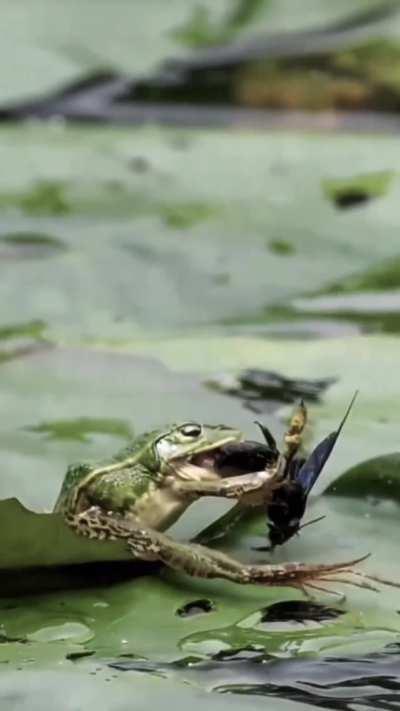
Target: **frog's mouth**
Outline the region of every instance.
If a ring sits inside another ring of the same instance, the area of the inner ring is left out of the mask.
[[[240,442],[231,442],[211,450],[193,455],[190,460],[190,464],[204,471],[211,472],[221,478],[233,476],[238,476],[250,473],[264,470],[275,465],[277,460],[277,452],[271,449],[262,443],[244,440]]]

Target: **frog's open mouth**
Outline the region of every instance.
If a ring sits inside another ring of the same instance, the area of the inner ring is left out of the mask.
[[[190,462],[194,466],[211,471],[221,477],[234,476],[265,470],[268,467],[274,466],[277,459],[277,452],[262,443],[250,441],[243,441],[239,442],[231,442],[211,450],[193,455]]]

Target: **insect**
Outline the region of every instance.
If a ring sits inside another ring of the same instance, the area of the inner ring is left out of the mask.
[[[268,534],[270,545],[257,550],[272,550],[275,546],[282,545],[306,526],[321,520],[323,516],[301,525],[306,508],[308,497],[312,489],[319,477],[335,445],[353,406],[357,393],[356,391],[337,430],[333,431],[318,444],[307,458],[297,455],[301,444],[302,434],[307,422],[307,411],[304,401],[300,403],[291,421],[288,431],[285,436],[285,448],[284,453],[280,455],[280,482],[274,490],[272,497],[267,503],[266,510],[268,521]],[[269,447],[274,446],[274,441],[270,432],[262,425],[258,423]]]

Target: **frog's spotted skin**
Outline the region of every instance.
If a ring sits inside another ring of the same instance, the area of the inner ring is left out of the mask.
[[[179,425],[173,425],[140,436],[108,463],[99,465],[81,464],[68,468],[55,509],[62,513],[68,525],[81,535],[102,540],[124,539],[134,558],[146,560],[158,560],[173,568],[193,576],[209,578],[219,577],[243,584],[249,583],[323,589],[320,583],[340,582],[373,589],[370,581],[385,582],[357,571],[353,567],[358,561],[321,565],[290,563],[279,565],[246,565],[212,549],[199,545],[176,542],[162,532],[178,519],[188,506],[202,496],[217,496],[231,498],[246,504],[259,505],[267,502],[282,472],[282,456],[277,458],[276,464],[260,472],[251,472],[222,478],[218,470],[218,453],[225,445],[241,441],[244,437],[240,431],[222,425],[212,426],[189,422]],[[292,443],[291,450],[299,445],[303,423],[297,414],[293,421],[296,426],[296,442]]]
[[[68,469],[55,509],[69,516],[79,515],[92,505],[100,505],[104,510],[139,517],[142,521],[163,529],[170,525],[198,495],[195,490],[185,492],[177,491],[178,486],[197,482],[197,486],[211,486],[212,492],[221,485],[219,477],[212,468],[213,454],[225,444],[242,440],[243,436],[240,431],[220,425],[216,426],[200,425],[196,423],[186,423],[147,433],[135,439],[130,446],[118,453],[110,462],[101,465],[79,464]],[[202,466],[195,466],[198,460]]]

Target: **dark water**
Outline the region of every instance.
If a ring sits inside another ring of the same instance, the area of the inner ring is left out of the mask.
[[[267,704],[274,698],[307,704],[311,707],[352,711],[364,709],[379,709],[386,710],[400,708],[400,644],[388,644],[383,652],[355,657],[315,657],[310,654],[289,658],[279,658],[270,654],[256,645],[244,646],[240,649],[219,652],[207,660],[196,657],[189,657],[167,664],[159,664],[140,659],[122,657],[108,662],[108,666],[121,672],[138,671],[166,677],[177,677],[217,693],[264,697]],[[341,616],[343,612],[338,608],[325,606],[309,601],[288,601],[277,603],[266,609],[263,621],[290,624],[308,621],[321,624]],[[200,603],[205,601],[197,601],[190,614],[201,614],[207,611]]]
[[[312,707],[342,711],[357,711],[363,709],[381,709],[387,711],[400,708],[400,649],[397,644],[387,648],[385,652],[361,657],[313,659],[274,659],[250,649],[243,649],[234,656],[216,657],[210,661],[199,661],[189,660],[169,665],[158,665],[130,660],[119,660],[110,664],[112,668],[127,672],[132,670],[165,675],[179,671],[186,679],[200,684],[217,693],[264,697],[268,708],[273,708],[272,698],[284,699],[307,704]]]

